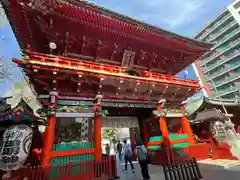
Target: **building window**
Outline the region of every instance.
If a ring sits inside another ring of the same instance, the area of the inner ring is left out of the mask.
[[[238,9],[240,7],[240,1],[238,2],[232,6],[236,9]]]

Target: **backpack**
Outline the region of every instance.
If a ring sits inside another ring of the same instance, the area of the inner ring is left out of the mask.
[[[130,157],[132,157],[132,152],[130,148],[131,148],[130,145],[127,144],[125,147],[126,148],[125,153],[126,153],[125,156]]]
[[[137,152],[138,160],[141,161],[146,160],[147,157],[146,154],[143,149],[141,145],[140,147],[137,147]]]

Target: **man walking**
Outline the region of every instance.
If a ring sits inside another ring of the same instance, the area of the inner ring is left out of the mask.
[[[130,144],[128,144],[126,139],[122,142],[124,142],[124,153],[125,165],[125,169],[127,172],[128,161],[130,165],[133,173],[135,173],[135,169],[132,163],[132,150]]]
[[[123,150],[122,145],[120,142],[121,141],[118,141],[117,148],[117,152],[119,156],[119,160],[122,161],[122,148]]]

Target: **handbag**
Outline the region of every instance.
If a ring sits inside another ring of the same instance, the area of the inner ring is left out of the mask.
[[[146,156],[146,160],[147,164],[151,164],[151,159],[149,155],[147,153]]]

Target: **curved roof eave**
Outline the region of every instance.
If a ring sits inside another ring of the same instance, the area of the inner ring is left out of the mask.
[[[222,105],[222,104],[227,107],[240,107],[240,102],[234,101],[229,101],[223,100],[222,102],[218,100],[205,97],[200,97],[200,98],[189,101],[185,106],[185,110],[189,113],[190,116],[194,116],[197,112],[202,110],[205,106],[206,105],[216,107],[216,106],[221,107]]]
[[[235,101],[231,100],[227,100],[229,101],[223,100],[222,102],[219,100],[209,98],[205,98],[205,101],[206,103],[218,106],[222,106],[222,104],[226,106],[229,106],[234,107],[234,106],[238,107],[239,106],[240,108],[240,102]]]
[[[214,43],[208,43],[194,39],[177,34],[166,30],[152,25],[148,23],[143,22],[139,20],[134,19],[130,17],[119,13],[105,8],[94,3],[84,0],[72,0],[78,3],[82,3],[99,9],[106,12],[107,13],[112,14],[118,17],[123,18],[126,20],[131,21],[129,22],[134,22],[138,24],[142,25],[152,30],[159,31],[157,32],[162,32],[181,38],[183,38],[200,46],[203,46],[207,48],[211,48],[213,44]]]

